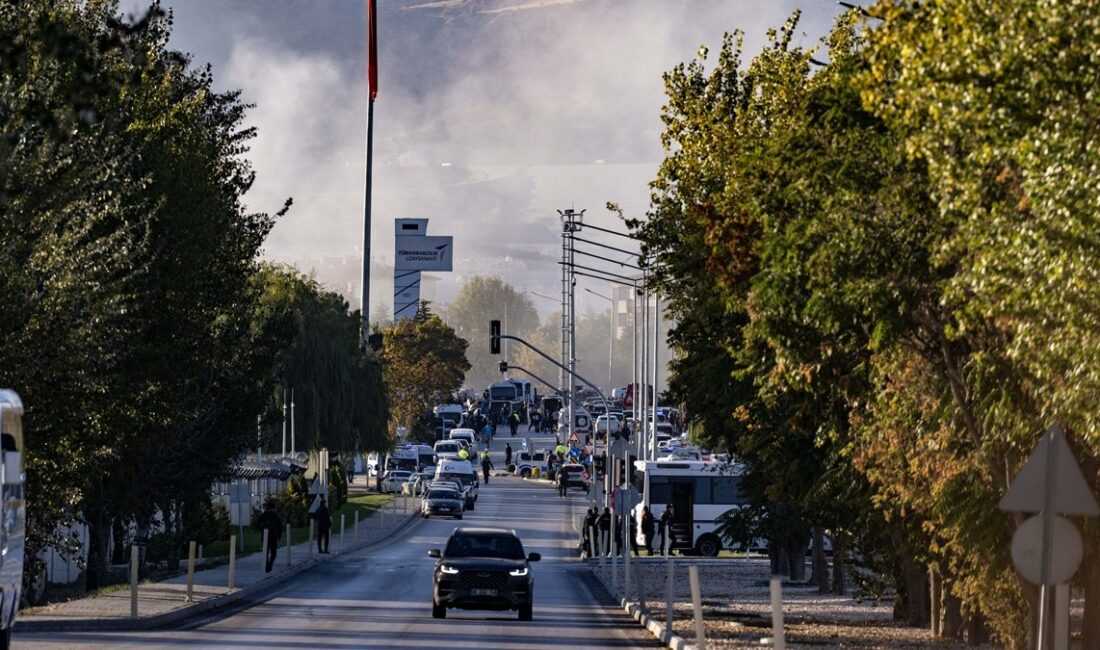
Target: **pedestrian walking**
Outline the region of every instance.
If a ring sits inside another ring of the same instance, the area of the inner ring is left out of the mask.
[[[599,517],[596,507],[589,507],[583,521],[582,538],[582,543],[584,548],[584,552],[590,554],[592,550],[591,541],[592,529],[597,523]]]
[[[513,452],[510,443],[506,443],[506,446],[504,451],[505,455],[505,464],[506,468],[512,464],[512,454]]]
[[[607,542],[602,545],[600,549],[601,554],[610,554],[610,538],[609,540],[610,530],[611,514],[609,508],[605,507],[603,511],[598,518],[597,524],[601,537]]]
[[[648,506],[644,506],[641,519],[641,530],[644,540],[645,548],[649,556],[653,556],[653,550],[652,546],[655,532],[655,520]]]
[[[564,471],[559,467],[557,474],[557,478],[559,493],[559,497],[563,497],[566,495],[568,484],[568,473]]]
[[[329,554],[330,539],[332,524],[332,518],[324,496],[320,496],[320,504],[315,514],[318,535],[317,540],[318,552],[324,554]]]
[[[283,525],[280,517],[274,507],[274,500],[269,498],[265,503],[265,507],[264,511],[257,520],[256,527],[262,532],[268,530],[266,553],[266,557],[265,572],[271,572],[276,559],[279,539],[282,533]]]
[[[532,430],[537,432],[540,430],[541,416],[538,411],[535,411],[530,414],[528,432],[532,431]]]
[[[518,427],[520,423],[520,417],[518,413],[513,412],[509,415],[508,420],[511,436],[515,437],[517,433]]]
[[[487,485],[489,482],[490,470],[493,468],[488,449],[481,451],[481,464],[483,472],[484,481]]]

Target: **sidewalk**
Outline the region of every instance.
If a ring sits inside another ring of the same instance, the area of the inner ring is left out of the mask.
[[[419,500],[408,498],[408,513],[403,512],[402,496],[396,499],[367,519],[360,521],[357,530],[349,521],[342,540],[338,521],[331,534],[330,555],[320,555],[308,541],[291,546],[289,556],[285,542],[280,547],[272,573],[264,573],[263,552],[236,557],[235,589],[228,589],[229,568],[228,563],[194,572],[193,602],[186,602],[187,573],[158,583],[140,584],[138,588],[138,617],[131,617],[131,593],[128,585],[113,592],[20,611],[14,628],[18,631],[142,630],[164,625],[274,589],[287,580],[317,564],[347,553],[362,549],[390,538],[417,518]]]

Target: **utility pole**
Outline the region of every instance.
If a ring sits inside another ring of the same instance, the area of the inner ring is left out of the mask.
[[[284,458],[287,452],[287,390],[284,385],[283,398],[283,415],[282,438],[281,453]]]
[[[368,347],[368,340],[370,333],[369,319],[370,299],[369,287],[370,281],[371,235],[372,220],[373,146],[374,106],[378,88],[377,41],[377,6],[373,0],[367,1],[368,62],[368,113],[366,139],[365,190],[363,248],[361,300],[361,342],[364,349]],[[285,435],[284,437],[284,456],[285,454]]]

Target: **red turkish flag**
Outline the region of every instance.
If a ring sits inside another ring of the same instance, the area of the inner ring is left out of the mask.
[[[367,0],[368,26],[368,67],[369,101],[374,102],[377,96],[378,84],[377,41],[377,13],[374,0]]]

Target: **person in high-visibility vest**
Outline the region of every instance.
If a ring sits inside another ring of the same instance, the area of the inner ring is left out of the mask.
[[[461,460],[469,460],[469,452],[464,448],[462,448],[458,453],[458,458]]]
[[[490,473],[492,466],[488,449],[481,452],[480,456],[483,473],[483,478],[485,483],[488,485]]]

